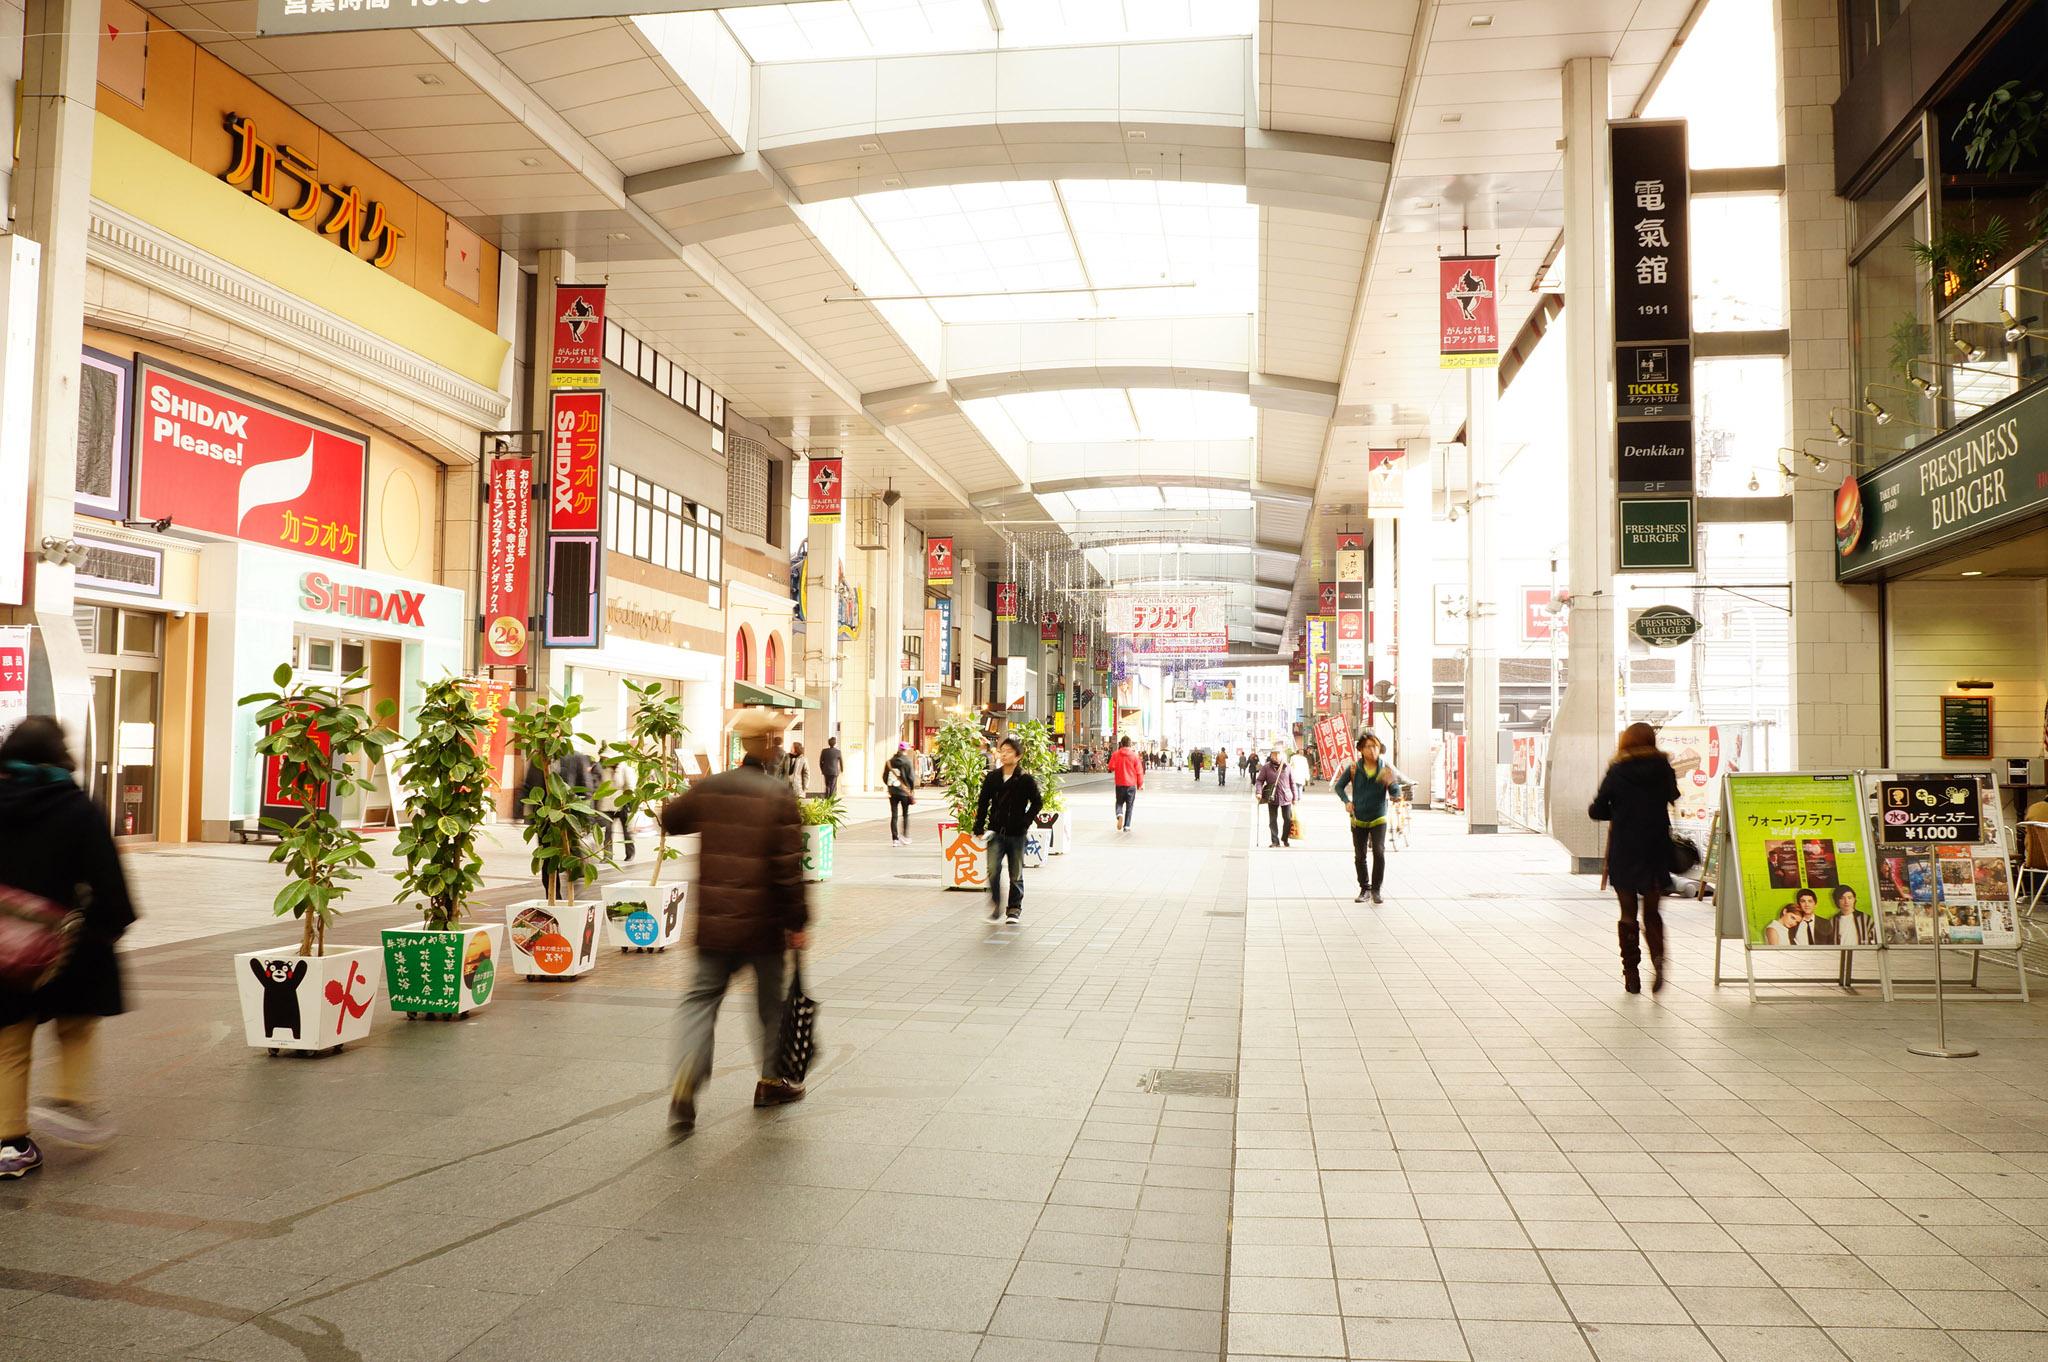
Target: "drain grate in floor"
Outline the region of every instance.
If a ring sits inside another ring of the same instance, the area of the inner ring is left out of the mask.
[[[1235,1072],[1191,1069],[1152,1069],[1141,1080],[1141,1088],[1146,1091],[1166,1095],[1217,1097],[1235,1097]]]
[[[928,881],[936,881],[942,878],[941,874],[935,872],[931,873],[898,873],[893,878],[901,880]]]
[[[1212,910],[1207,912],[1206,916],[1217,918],[1243,918],[1247,915],[1245,910]]]

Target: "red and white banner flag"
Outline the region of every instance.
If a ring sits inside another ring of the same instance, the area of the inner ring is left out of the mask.
[[[1495,257],[1454,256],[1440,259],[1440,368],[1492,367],[1498,364],[1499,336],[1497,301],[1497,261]]]

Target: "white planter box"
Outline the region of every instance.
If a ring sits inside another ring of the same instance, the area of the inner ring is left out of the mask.
[[[386,997],[392,1011],[410,1015],[458,1016],[482,1008],[494,995],[506,958],[507,927],[499,923],[478,924],[450,932],[428,931],[422,923],[403,928],[385,928],[382,932]]]
[[[278,951],[236,954],[234,972],[248,1045],[268,1050],[327,1051],[367,1037],[371,1029],[382,979],[382,951],[379,947],[331,948],[325,956],[301,957],[290,947]]]
[[[836,838],[834,828],[828,825],[807,825],[802,828],[803,837],[802,878],[807,882],[820,882],[830,879],[833,871]]]
[[[593,969],[601,936],[604,900],[594,895],[572,903],[562,902],[551,905],[543,898],[511,904],[505,909],[509,939],[509,956],[513,972],[525,978],[558,979],[574,978]]]
[[[950,821],[943,821],[938,824],[940,850],[942,854],[943,878],[948,890],[983,890],[988,887],[987,850],[986,840]]]
[[[664,951],[682,938],[691,884],[677,863],[664,868],[665,879],[657,885],[616,883],[602,885],[607,940],[623,951]]]
[[[1047,835],[1047,854],[1053,856],[1065,855],[1072,849],[1075,820],[1065,812],[1054,816],[1054,822],[1044,830]]]

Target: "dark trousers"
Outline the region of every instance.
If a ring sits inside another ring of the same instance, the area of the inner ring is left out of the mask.
[[[1283,846],[1289,845],[1291,841],[1291,805],[1268,803],[1270,837],[1273,844]]]
[[[744,967],[753,970],[761,1055],[761,1078],[779,1078],[778,1038],[784,1001],[785,956],[780,952],[756,957],[737,953],[698,952],[695,973],[681,1005],[682,1052],[675,1083],[676,1095],[687,1096],[696,1093],[711,1076],[716,1016],[733,975]]]
[[[1126,829],[1130,827],[1138,791],[1135,786],[1117,785],[1115,789],[1115,810],[1118,823]]]
[[[1385,877],[1387,824],[1383,822],[1367,827],[1353,824],[1351,830],[1357,881],[1361,892],[1379,893]]]
[[[1007,911],[1013,914],[1020,913],[1023,899],[1022,876],[1024,852],[1027,834],[1008,836],[992,832],[988,836],[988,881],[991,899],[999,905],[1004,903],[1002,880],[1004,870],[1007,865],[1009,884]]]
[[[893,788],[889,792],[890,816],[892,837],[909,837],[911,828],[911,797],[907,791]]]
[[[635,844],[632,832],[632,820],[635,812],[628,808],[604,812],[604,855],[608,859],[612,856],[614,845],[614,822],[622,835],[628,858],[635,853]]]
[[[838,773],[834,772],[823,776],[824,786],[824,796],[828,798],[836,796],[836,790],[839,777]]]

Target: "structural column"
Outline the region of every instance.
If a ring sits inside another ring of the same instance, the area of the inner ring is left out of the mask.
[[[1372,508],[1370,551],[1370,585],[1368,602],[1370,675],[1374,685],[1394,682],[1395,635],[1395,520],[1399,508]],[[1375,725],[1386,738],[1391,727],[1383,714],[1375,709]]]
[[[23,614],[36,626],[37,646],[31,668],[31,707],[58,715],[75,739],[80,735],[90,703],[90,683],[72,610],[75,570],[41,561],[37,548],[43,540],[69,541],[73,535],[77,428],[98,53],[99,0],[32,0],[26,5],[22,79],[19,88],[19,155],[12,186],[15,231],[40,247],[40,272],[35,303],[35,358],[30,412],[26,540],[31,568]]]
[[[1788,255],[1790,354],[1786,384],[1788,445],[1803,449],[1809,439],[1827,439],[1831,405],[1851,405],[1855,388],[1849,351],[1848,206],[1833,193],[1832,103],[1841,90],[1836,0],[1781,0],[1777,32],[1787,190],[1782,199]],[[1804,770],[1881,766],[1886,759],[1882,735],[1880,587],[1842,587],[1835,583],[1834,489],[1822,481],[1796,480],[1792,487],[1790,658],[1791,766]]]
[[[1465,804],[1469,833],[1490,834],[1498,831],[1496,771],[1499,738],[1498,611],[1496,605],[1494,527],[1496,513],[1494,431],[1498,394],[1498,370],[1490,367],[1467,369],[1467,438],[1470,497],[1467,517],[1468,591],[1467,650],[1465,670]]]
[[[1434,525],[1432,503],[1431,442],[1425,438],[1404,441],[1404,491],[1400,518],[1393,524],[1395,543],[1395,613],[1394,624],[1396,698],[1394,764],[1417,786],[1417,803],[1427,806],[1431,799],[1431,743],[1433,728],[1434,687],[1432,565]]]
[[[1615,549],[1615,495],[1612,366],[1613,339],[1609,229],[1608,62],[1603,58],[1575,58],[1564,65],[1566,342],[1569,592],[1567,682],[1550,743],[1549,824],[1577,873],[1598,872],[1604,853],[1604,832],[1585,812],[1616,741],[1618,648],[1613,580]]]

